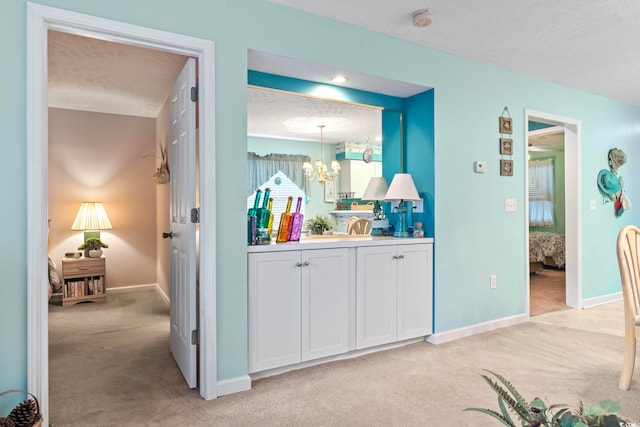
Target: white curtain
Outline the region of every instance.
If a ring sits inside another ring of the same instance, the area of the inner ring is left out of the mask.
[[[248,152],[248,165],[247,196],[251,195],[254,191],[279,171],[281,171],[301,189],[306,192],[306,181],[302,167],[304,161],[310,162],[310,157],[303,155],[272,154],[260,156],[252,152]]]
[[[529,209],[530,227],[554,227],[554,200],[555,196],[554,191],[554,163],[553,159],[545,159],[529,161]]]

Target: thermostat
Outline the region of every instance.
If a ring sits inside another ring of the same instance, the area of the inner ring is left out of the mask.
[[[477,173],[483,173],[487,172],[487,164],[486,162],[476,161],[474,163],[474,171]]]

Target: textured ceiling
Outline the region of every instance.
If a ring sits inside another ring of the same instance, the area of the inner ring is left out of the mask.
[[[169,95],[171,87],[186,61],[186,57],[155,50],[126,45],[54,31],[48,31],[48,94],[50,107],[155,118]]]
[[[381,136],[381,121],[382,117],[380,109],[313,98],[258,88],[249,88],[248,95],[248,135],[274,138],[319,141],[320,137],[320,131],[317,125],[325,125],[324,132],[324,142],[333,143],[344,141],[374,141],[376,137]]]
[[[496,0],[471,1],[465,0],[348,0],[269,0],[275,3],[362,27],[470,59],[583,90],[636,105],[640,104],[640,2],[628,0],[532,0],[528,1]],[[412,12],[429,7],[433,13],[433,22],[429,27],[417,28],[412,25]]]
[[[274,2],[349,23],[471,59],[599,94],[640,106],[640,19],[640,2],[617,0],[612,1],[576,0],[565,1],[539,0],[515,3],[507,0],[487,0],[480,2],[453,0],[406,0],[391,2],[383,0],[269,0]],[[49,106],[54,107],[156,118],[167,97],[172,83],[185,62],[185,57],[152,50],[51,31],[49,35]],[[323,101],[315,106],[309,98],[293,97],[283,102],[279,93],[249,90],[248,131],[251,135],[313,140],[320,120],[326,124],[325,141],[353,140],[373,137],[373,128],[379,128],[379,111]],[[344,86],[405,98],[428,88],[256,51],[248,51],[249,69],[326,83],[337,72],[348,72],[349,80]],[[434,22],[426,29],[411,26],[411,12],[427,7],[433,10]],[[296,116],[299,124],[304,116],[310,129],[305,132],[290,133],[282,124]],[[345,120],[329,121],[329,115]]]

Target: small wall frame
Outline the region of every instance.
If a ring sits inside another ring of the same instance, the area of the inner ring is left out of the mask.
[[[511,160],[500,160],[500,175],[503,176],[513,176],[513,161]]]
[[[501,138],[499,139],[500,145],[500,154],[505,155],[512,155],[513,153],[513,140],[508,138]]]
[[[501,117],[503,116],[499,117],[499,132],[503,134],[512,134],[512,119],[509,117]]]
[[[324,185],[324,199],[325,203],[329,203],[336,202],[336,185],[335,181],[326,181]]]

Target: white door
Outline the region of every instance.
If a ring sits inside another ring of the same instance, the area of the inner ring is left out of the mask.
[[[300,258],[300,251],[283,251],[279,252],[252,253],[248,255],[249,333],[249,373],[257,372],[301,362],[301,342],[300,297],[302,264]]]
[[[432,334],[432,277],[433,273],[432,260],[432,244],[419,244],[398,246],[399,257],[398,262],[398,340],[403,340]]]
[[[356,348],[361,349],[396,341],[397,335],[397,278],[398,260],[396,252],[396,246],[374,246],[357,248],[356,278],[357,294],[357,317]]]
[[[196,341],[197,332],[196,313],[196,224],[191,222],[191,209],[196,207],[195,154],[195,127],[196,103],[191,101],[191,88],[196,86],[196,67],[195,60],[190,57],[173,86],[170,97],[171,136],[170,143],[170,155],[171,175],[170,179],[171,263],[171,284],[170,307],[171,316],[170,337],[170,345],[171,351],[190,388],[195,388],[197,384]]]
[[[303,251],[301,259],[302,265],[302,308],[301,312],[302,324],[302,341],[301,360],[305,361],[348,352],[349,312],[349,253],[347,248],[312,250]]]

